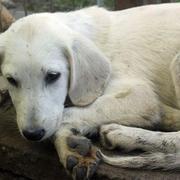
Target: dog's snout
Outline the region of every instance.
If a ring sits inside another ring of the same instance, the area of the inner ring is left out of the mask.
[[[29,140],[33,141],[37,141],[41,140],[44,136],[45,134],[45,130],[43,129],[34,129],[36,130],[32,129],[34,130],[26,129],[28,130],[24,130],[23,133],[24,137]]]

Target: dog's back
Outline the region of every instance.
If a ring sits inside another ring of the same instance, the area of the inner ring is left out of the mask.
[[[113,70],[113,72],[118,72],[118,76],[125,77],[129,76],[142,77],[149,80],[155,84],[155,90],[166,103],[171,105],[176,106],[176,99],[171,77],[169,69],[170,63],[179,51],[180,47],[180,4],[176,3],[171,4],[167,4],[144,6],[136,8],[132,8],[127,10],[112,12],[114,11],[108,11],[102,8],[94,7],[84,9],[73,12],[65,13],[57,13],[58,18],[72,29],[83,34],[90,39],[104,52],[111,62]]]

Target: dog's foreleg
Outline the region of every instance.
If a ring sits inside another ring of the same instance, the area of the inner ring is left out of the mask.
[[[142,81],[135,80],[132,84],[125,84],[120,87],[129,87],[126,89],[119,89],[119,92],[108,93],[100,97],[92,104],[86,107],[81,108],[79,107],[74,107],[65,109],[63,121],[59,130],[56,134],[54,142],[61,161],[66,168],[73,176],[76,179],[77,176],[85,176],[88,178],[93,174],[96,168],[99,161],[99,154],[97,148],[91,145],[90,140],[84,137],[84,136],[98,128],[102,125],[110,123],[115,123],[139,127],[147,127],[151,128],[157,123],[159,123],[160,117],[160,110],[157,98],[150,86]],[[124,82],[133,82],[129,80]],[[79,170],[81,172],[79,175]]]
[[[160,130],[165,131],[176,131],[180,130],[180,110],[178,109],[176,109],[162,103],[161,108],[162,106],[163,111],[163,115],[161,121],[161,123],[159,127],[160,127]]]
[[[121,125],[115,124],[111,124],[107,125],[103,125],[100,130],[101,139],[103,144],[108,148],[112,149],[114,148],[118,148],[123,149],[127,151],[131,151],[136,149],[140,149],[149,152],[153,151],[154,152],[173,153],[180,152],[180,131],[178,132],[172,132],[166,133],[168,132],[163,132],[151,131],[140,128],[129,127]]]
[[[120,125],[115,124],[106,125],[102,126],[101,131],[101,138],[104,140],[103,143],[109,142],[105,145],[112,148],[124,148],[128,151],[136,149],[141,149],[148,152],[140,155],[132,156],[121,156],[109,157],[101,153],[103,161],[109,164],[116,166],[128,168],[133,168],[156,169],[162,169],[166,170],[173,169],[180,169],[180,132],[168,132],[170,133],[163,132],[159,132],[151,131],[139,128],[127,127]]]
[[[163,114],[161,126],[162,130],[171,131],[176,131],[180,130],[180,95],[180,54],[178,54],[172,61],[170,65],[170,71],[174,87],[175,93],[175,98],[174,103],[178,104],[176,109],[167,105],[162,103],[162,106],[161,104],[164,113]]]

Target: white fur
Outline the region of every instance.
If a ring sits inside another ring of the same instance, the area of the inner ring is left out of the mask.
[[[53,14],[47,13],[31,15],[18,21],[12,25],[10,29],[1,36],[1,50],[4,55],[2,66],[2,73],[4,77],[10,75],[17,78],[21,84],[20,88],[15,88],[9,85],[8,89],[11,96],[17,112],[17,120],[20,130],[27,127],[33,128],[39,126],[45,128],[47,132],[45,139],[57,131],[56,135],[55,144],[61,160],[65,166],[68,153],[66,142],[66,138],[72,133],[70,129],[74,128],[83,135],[104,124],[110,123],[114,123],[145,128],[155,128],[158,124],[162,129],[171,130],[176,130],[180,129],[179,92],[180,83],[179,76],[180,71],[178,67],[180,60],[178,53],[180,53],[180,4],[176,4],[170,4],[146,6],[115,12],[111,12],[100,8],[94,7],[67,13],[57,13]],[[44,76],[48,70],[60,71],[62,74],[58,82],[48,86],[43,85]],[[76,106],[64,109],[63,105],[68,92],[71,99]],[[159,135],[155,132],[152,141],[154,145]],[[140,146],[131,139],[132,143],[127,142],[133,147]],[[146,131],[142,129],[141,136],[143,137]],[[136,129],[130,129],[126,131],[136,132]],[[178,134],[170,134],[171,139],[172,138]],[[146,150],[153,150],[147,146]],[[68,80],[70,85],[68,90]],[[110,138],[113,144],[114,140]]]

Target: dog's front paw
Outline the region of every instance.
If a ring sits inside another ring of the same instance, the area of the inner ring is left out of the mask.
[[[59,152],[60,159],[64,166],[67,170],[72,176],[74,180],[87,180],[91,179],[95,172],[100,162],[100,154],[97,148],[92,145],[89,139],[85,138],[86,137],[72,135],[66,138],[66,140],[65,145],[64,142],[60,148],[63,146],[63,150],[62,148]]]

